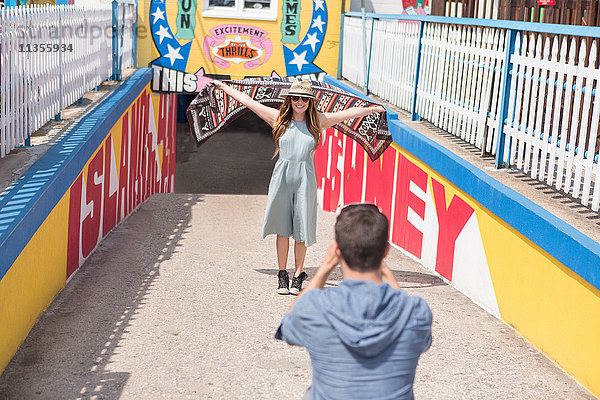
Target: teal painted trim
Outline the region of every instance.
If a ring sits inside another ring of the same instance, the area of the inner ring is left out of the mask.
[[[366,35],[366,25],[365,27],[366,21],[366,13],[364,7],[361,10],[361,31],[362,35],[363,55],[363,78],[366,82],[367,72],[367,58]],[[365,85],[365,93],[368,94],[368,91],[367,86],[369,85]]]
[[[594,287],[600,291],[600,244],[590,238],[517,192],[500,183],[450,151],[397,120],[397,115],[388,112],[388,121],[394,142],[443,176],[480,204],[530,240]],[[324,82],[334,85],[362,98],[373,101],[359,92],[329,76],[325,76]]]
[[[432,16],[396,14],[386,14],[366,13],[366,18],[404,20],[409,21],[421,21],[426,22],[488,27],[495,28],[503,28],[524,31],[578,36],[593,37],[600,37],[600,27],[595,27],[540,23],[532,23],[516,21],[469,18],[459,18]],[[359,17],[362,15],[357,12],[347,12],[343,15],[353,17]]]
[[[374,20],[371,20],[371,29],[369,45],[368,58],[367,65],[367,69],[365,83],[365,89],[367,96],[369,93],[369,86],[370,72],[372,56],[373,33],[374,27]]]
[[[511,74],[514,65],[510,62],[510,58],[514,52],[517,32],[513,30],[508,30],[507,34],[508,45],[503,66],[502,77],[503,86],[501,90],[500,106],[497,131],[499,133],[495,159],[495,164],[496,168],[500,168],[504,166],[503,160],[506,137],[504,130],[505,122],[507,118],[510,106],[514,108],[514,104],[508,104],[510,94]],[[484,151],[485,146],[482,146],[482,151]]]
[[[419,26],[418,41],[417,58],[415,76],[415,81],[413,90],[413,94],[411,116],[411,120],[416,121],[420,120],[420,116],[417,113],[416,107],[417,101],[417,95],[418,85],[420,73],[420,66],[422,50],[422,40],[424,32],[424,23],[420,21]]]
[[[51,146],[45,154],[33,164],[17,182],[0,195],[0,280],[2,279],[33,236],[79,175],[90,158],[104,140],[112,128],[152,79],[152,72],[150,68],[138,69],[138,70],[120,86]]]
[[[337,76],[338,80],[342,78],[342,64],[341,60],[343,60],[343,41],[344,21],[344,17],[343,13],[341,14],[340,29],[339,35],[338,54]]]
[[[114,80],[121,80],[121,74],[119,61],[118,54],[118,0],[113,0],[112,3],[112,49],[113,65],[113,69],[111,79]]]

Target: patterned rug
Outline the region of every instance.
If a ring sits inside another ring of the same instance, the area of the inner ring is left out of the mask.
[[[221,130],[232,121],[250,110],[220,90],[211,85],[204,88],[192,102],[187,110],[187,117],[194,137],[198,146]],[[347,120],[334,126],[338,130],[355,140],[362,146],[373,161],[379,157],[392,142],[392,138],[387,126],[387,113],[373,113],[361,118]],[[250,79],[223,81],[228,85],[248,95],[255,100],[270,107],[277,108],[285,101],[282,95],[286,95],[293,80],[289,78],[254,78]],[[312,81],[313,90],[318,100],[317,109],[321,112],[334,112],[343,110],[353,107],[376,105],[375,103],[362,99],[331,85],[322,82]]]

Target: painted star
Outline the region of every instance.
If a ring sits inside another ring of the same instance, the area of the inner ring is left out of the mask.
[[[164,11],[159,8],[156,8],[154,13],[150,14],[154,17],[153,24],[154,24],[159,20],[164,20]]]
[[[324,2],[324,0],[314,0],[315,7],[315,11],[316,11],[320,9],[324,11],[325,11],[323,6]]]
[[[159,37],[159,44],[162,44],[162,42],[165,37],[171,39],[173,38],[171,34],[168,31],[167,27],[161,25],[159,29],[155,34]]]
[[[305,60],[306,55],[307,51],[302,52],[304,53],[299,54],[299,55],[294,52],[293,53],[294,59],[288,63],[290,64],[294,64],[297,66],[299,73],[301,70],[303,65],[308,64],[309,64],[309,62]]]
[[[321,20],[321,16],[319,15],[317,18],[312,21],[312,23],[311,28],[316,27],[322,34],[323,32],[323,25],[327,24]]]
[[[315,52],[315,47],[320,41],[321,40],[317,39],[317,33],[315,32],[316,33],[306,35],[306,39],[303,43],[303,45],[310,45],[312,49],[313,52]]]
[[[196,91],[199,92],[210,82],[214,79],[212,79],[204,76],[204,68],[199,68],[201,69],[196,72],[197,86]]]
[[[173,48],[171,45],[167,44],[168,49],[168,53],[163,57],[169,58],[170,62],[172,67],[177,59],[184,59],[184,57],[179,53],[181,48],[182,47]]]

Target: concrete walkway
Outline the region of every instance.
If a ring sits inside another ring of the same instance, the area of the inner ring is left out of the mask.
[[[271,161],[253,164],[249,154],[269,161],[273,150],[266,135],[234,132],[213,138],[198,150],[181,142],[183,151],[178,166],[178,189],[181,193],[154,196],[109,235],[44,314],[0,379],[0,399],[299,399],[311,381],[310,361],[307,352],[272,339],[278,322],[294,297],[276,295],[276,270],[274,238],[260,238]],[[589,399],[594,397],[505,325],[395,249],[387,258],[404,290],[426,298],[434,313],[433,346],[422,358],[417,371],[415,394],[418,399]],[[335,214],[318,212],[317,244],[309,249],[305,266],[312,277],[332,237]],[[244,149],[216,167],[215,148]],[[235,163],[239,167],[234,174],[219,174]],[[342,278],[337,271],[328,282],[333,286]],[[201,194],[202,186],[211,188]],[[256,176],[253,185],[247,182]]]

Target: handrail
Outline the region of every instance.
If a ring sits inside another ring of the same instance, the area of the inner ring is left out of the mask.
[[[135,59],[135,25],[118,15],[113,14],[111,23],[110,7],[101,6],[61,5],[17,6],[1,10],[0,21],[0,34],[2,65],[0,76],[1,107],[0,130],[0,158],[23,143],[28,147],[30,135],[51,118],[61,120],[61,112],[64,107],[76,101],[82,102],[81,96],[112,76],[116,79],[121,78],[121,60],[124,56]],[[87,29],[85,24],[96,24],[102,32],[113,27],[114,32],[113,53],[114,63],[110,58],[110,40],[101,34],[96,38],[94,30],[83,35],[73,34],[80,25]],[[123,5],[129,12],[137,3],[132,0],[115,0],[113,5]],[[49,20],[58,25],[58,37],[51,37]],[[53,45],[53,51],[37,52],[39,42],[49,46]],[[132,14],[137,22],[136,8]],[[126,33],[122,26],[131,27]],[[62,26],[68,26],[72,28],[63,30]],[[131,31],[131,36],[123,37]],[[112,63],[113,71],[109,72]],[[36,32],[29,36],[28,32]]]
[[[474,18],[463,18],[435,16],[392,14],[364,13],[366,18],[381,19],[390,19],[422,22],[441,23],[459,25],[479,26],[483,27],[512,29],[513,30],[567,35],[591,37],[600,37],[600,27],[577,26],[545,23],[528,22],[505,20],[494,20]],[[362,17],[361,12],[346,12],[342,15],[350,17]]]
[[[435,125],[456,135],[480,148],[483,155],[493,154],[497,169],[510,165],[531,173],[532,177],[573,195],[596,212],[600,207],[600,180],[598,176],[598,151],[596,141],[600,116],[600,99],[593,85],[599,70],[595,65],[600,44],[600,28],[501,20],[369,13],[347,12],[342,14],[342,26],[357,35],[363,20],[362,32],[366,30],[364,21],[371,19],[371,36],[369,41],[361,39],[369,57],[354,53],[353,47],[348,47],[351,63],[344,63],[343,50],[340,59],[354,83],[410,112],[413,122],[425,118]],[[541,33],[585,37],[586,41],[564,38],[543,38]],[[385,60],[390,69],[381,69],[381,62],[374,63],[376,74],[370,74],[372,57]],[[391,59],[382,49],[382,45],[396,49]],[[366,71],[363,75],[355,64],[362,64]],[[396,21],[415,21],[415,24],[397,24]],[[375,38],[374,27],[377,23],[379,39]],[[388,74],[402,73],[403,79]],[[455,80],[449,79],[448,74],[457,75]],[[490,30],[472,29],[484,26]],[[398,44],[396,37],[402,37],[402,43]]]

